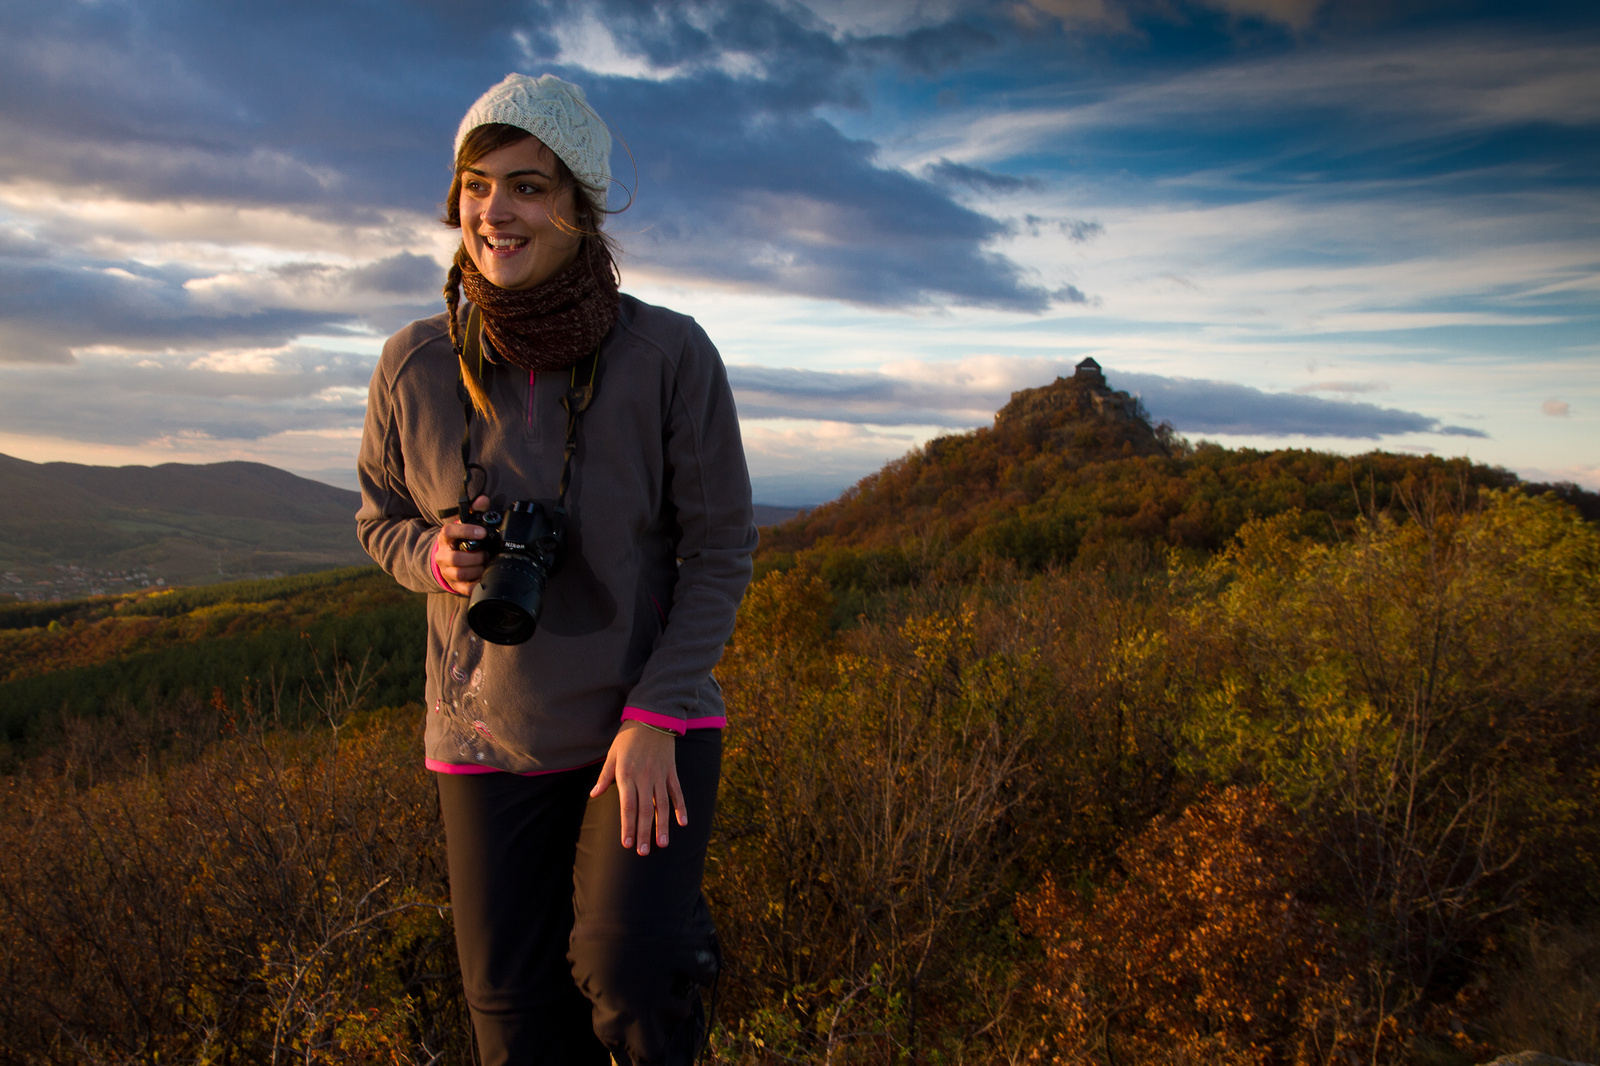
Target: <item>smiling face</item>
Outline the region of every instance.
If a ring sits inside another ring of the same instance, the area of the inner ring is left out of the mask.
[[[536,138],[531,136],[488,152],[459,171],[460,189],[458,203],[464,248],[485,279],[504,289],[529,289],[553,277],[575,259],[583,237],[577,230],[576,206],[572,186],[559,180],[557,159],[552,151]]]

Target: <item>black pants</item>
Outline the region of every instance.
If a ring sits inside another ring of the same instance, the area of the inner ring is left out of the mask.
[[[715,932],[700,888],[720,772],[721,730],[694,730],[676,741],[677,768],[690,818],[688,827],[671,826],[671,843],[642,857],[620,845],[619,793],[614,786],[599,798],[589,799],[599,766],[541,776],[436,774],[446,832],[453,913],[464,985],[484,1066],[543,1064],[608,1066],[610,1054],[623,1066],[690,1063],[701,1017],[698,987],[709,984],[716,971]]]

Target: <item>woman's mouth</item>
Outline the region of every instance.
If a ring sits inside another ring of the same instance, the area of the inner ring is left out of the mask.
[[[530,242],[529,238],[512,236],[484,236],[482,239],[492,252],[504,255],[514,253]]]

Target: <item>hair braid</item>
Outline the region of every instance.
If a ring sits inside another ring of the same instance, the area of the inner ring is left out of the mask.
[[[452,348],[457,357],[462,379],[474,408],[484,417],[491,422],[498,420],[489,399],[487,391],[468,361],[459,321],[462,272],[459,257],[465,253],[463,249],[458,251],[456,259],[452,261],[443,290],[443,294],[447,307],[447,324]]]

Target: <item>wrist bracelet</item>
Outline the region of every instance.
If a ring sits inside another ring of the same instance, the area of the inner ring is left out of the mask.
[[[679,735],[676,731],[663,727],[657,726],[639,719],[630,719],[638,722],[646,728],[675,738]]]

